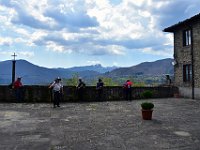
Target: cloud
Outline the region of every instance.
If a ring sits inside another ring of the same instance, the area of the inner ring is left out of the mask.
[[[19,52],[18,52],[20,56],[30,57],[34,57],[35,53],[34,55],[34,52],[28,51],[21,51]]]
[[[153,15],[156,16],[157,20],[157,26],[160,30],[169,26],[177,23],[193,16],[194,15],[199,13],[200,11],[199,4],[200,6],[200,1],[198,0],[189,1],[187,0],[175,0],[177,1],[168,0],[164,1],[160,0],[154,0],[153,3],[155,6],[158,2],[160,3],[160,7],[151,8],[151,10],[150,10]]]
[[[132,51],[139,51],[147,54],[164,56],[172,56],[173,37],[170,35],[162,32],[163,29],[180,21],[190,17],[198,13],[200,2],[199,0],[187,1],[189,0],[179,0],[175,1],[171,0],[103,0],[99,1],[89,0],[47,0],[41,1],[37,0],[33,1],[17,0],[12,0],[8,1],[4,0],[0,0],[0,29],[2,29],[5,38],[0,38],[0,46],[13,46],[20,45],[20,49],[25,42],[24,48],[25,50],[31,46],[35,46],[39,49],[49,50],[60,53],[78,53],[97,56],[102,55],[125,55]]]
[[[46,47],[50,50],[61,53],[70,53],[68,54],[72,53],[72,50],[71,49],[66,47],[62,45],[56,44],[58,43],[52,42],[51,41],[46,43],[47,44]]]
[[[35,1],[16,1],[10,0],[12,1],[0,1],[0,5],[1,4],[11,10],[13,10],[12,14],[9,18],[11,23],[17,25],[23,25],[29,27],[29,28],[40,29],[52,30],[58,28],[57,24],[56,23],[53,19],[46,17],[43,14],[43,9],[40,9],[45,7],[45,1],[41,2]]]
[[[0,1],[2,5],[15,10],[15,12],[11,18],[11,22],[14,24],[24,25],[33,28],[37,29],[54,30],[59,30],[63,28],[65,28],[70,31],[77,30],[79,30],[79,28],[85,28],[89,27],[98,26],[98,23],[95,17],[92,17],[88,16],[86,10],[82,9],[76,9],[77,6],[80,5],[77,1],[76,3],[77,5],[74,4],[72,8],[70,8],[71,4],[67,1],[65,1],[60,0],[55,2],[47,1],[42,2],[33,1],[35,2],[23,1]]]
[[[13,42],[13,40],[11,38],[7,37],[0,37],[0,46],[10,46]]]
[[[35,55],[34,52],[30,51],[17,51],[19,52],[15,53],[16,55],[22,57],[27,57],[25,58],[29,57],[33,57]],[[5,55],[12,56],[14,52],[8,51],[0,51],[1,56],[2,55]]]
[[[113,62],[113,66],[119,66],[118,62]]]
[[[160,50],[153,49],[152,47],[149,47],[141,49],[142,52],[148,54],[162,56],[168,57],[172,57],[172,49],[162,49],[162,51]]]
[[[44,12],[45,17],[46,16],[52,18],[63,28],[65,28],[65,27],[69,30],[71,30],[77,28],[85,28],[98,26],[98,23],[95,17],[91,17],[87,15],[86,11],[81,10],[77,10],[73,8],[69,9],[64,6],[61,8],[53,6],[49,8]]]
[[[88,59],[87,64],[91,65],[102,64],[100,61],[96,60],[89,60]]]

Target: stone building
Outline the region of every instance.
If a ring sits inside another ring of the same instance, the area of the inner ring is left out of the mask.
[[[200,99],[200,13],[190,18],[176,24],[164,29],[164,32],[169,32],[174,33],[174,68],[175,86],[179,87],[179,92],[181,96],[186,97],[198,99]]]

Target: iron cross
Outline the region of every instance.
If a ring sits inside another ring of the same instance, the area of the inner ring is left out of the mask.
[[[18,56],[14,53],[13,55],[10,55],[14,57],[14,61],[15,59],[16,56]]]

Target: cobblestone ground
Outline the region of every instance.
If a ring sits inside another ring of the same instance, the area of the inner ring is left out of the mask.
[[[145,121],[141,119],[140,105],[144,100],[110,102],[82,103],[65,103],[61,105],[61,108],[52,108],[52,105],[48,104],[32,104],[0,103],[0,149],[3,150],[160,150],[164,149],[177,150],[200,150],[200,101],[187,99],[153,99],[148,101],[154,102],[155,106],[152,121]]]

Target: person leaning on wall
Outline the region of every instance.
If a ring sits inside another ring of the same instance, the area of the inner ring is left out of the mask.
[[[86,85],[85,84],[81,78],[79,78],[77,87],[75,88],[77,88],[78,96],[78,100],[83,101],[84,89]]]
[[[123,87],[125,91],[125,99],[128,100],[132,100],[132,85],[133,83],[129,80],[127,80]]]
[[[96,86],[97,94],[97,99],[98,101],[102,101],[103,99],[103,90],[104,84],[102,80],[100,79],[99,79]]]
[[[15,98],[16,102],[22,102],[24,100],[23,91],[23,85],[21,81],[21,77],[16,78],[18,79],[13,83],[13,88],[15,92]]]
[[[61,97],[63,94],[63,86],[61,82],[61,78],[57,77],[59,78],[56,78],[54,82],[49,86],[50,90],[51,88],[53,92],[53,107],[55,108],[57,107],[55,106],[60,107],[60,103]]]

